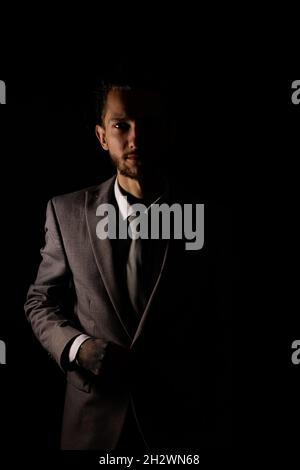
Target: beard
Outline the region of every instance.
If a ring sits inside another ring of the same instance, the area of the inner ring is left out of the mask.
[[[128,177],[132,179],[138,179],[142,178],[144,173],[143,168],[143,162],[139,159],[134,162],[134,164],[129,163],[128,165],[127,162],[126,157],[118,158],[111,154],[110,153],[111,162],[121,175]]]

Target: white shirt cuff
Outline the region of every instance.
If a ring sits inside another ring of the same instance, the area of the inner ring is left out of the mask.
[[[73,342],[70,348],[69,353],[69,360],[71,364],[74,360],[75,361],[77,353],[82,343],[88,339],[92,338],[91,337],[85,334],[80,334],[82,335],[77,336]]]

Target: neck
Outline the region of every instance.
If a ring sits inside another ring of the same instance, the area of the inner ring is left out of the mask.
[[[119,184],[125,191],[133,196],[138,199],[143,199],[150,202],[161,194],[163,191],[165,183],[164,179],[160,176],[156,178],[152,177],[151,180],[146,178],[140,179],[133,179],[118,173],[117,178]]]

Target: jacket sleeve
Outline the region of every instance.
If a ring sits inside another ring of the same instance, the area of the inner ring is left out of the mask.
[[[67,310],[64,304],[64,300],[69,289],[72,284],[72,275],[65,252],[54,207],[53,200],[49,200],[47,207],[47,211],[45,229],[45,246],[41,250],[42,260],[40,264],[35,282],[29,288],[25,305],[25,312],[28,319],[36,336],[42,345],[57,362],[62,367],[66,348],[75,337],[82,333],[76,327],[72,322],[72,312]]]

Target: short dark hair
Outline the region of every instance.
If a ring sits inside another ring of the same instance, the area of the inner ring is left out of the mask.
[[[126,84],[118,83],[115,81],[106,81],[102,80],[98,88],[95,92],[95,112],[96,116],[95,116],[97,124],[103,125],[103,120],[105,112],[105,107],[107,99],[109,92],[116,89],[119,90],[129,91],[133,89],[127,82]]]
[[[167,95],[167,85],[163,76],[159,76],[159,71],[150,69],[144,66],[139,69],[138,67],[131,67],[120,65],[112,72],[104,76],[102,75],[95,87],[93,92],[95,100],[95,119],[96,123],[102,125],[103,123],[103,116],[108,95],[110,91],[115,89],[127,91],[144,89],[157,92],[161,96],[162,100],[165,100]]]

